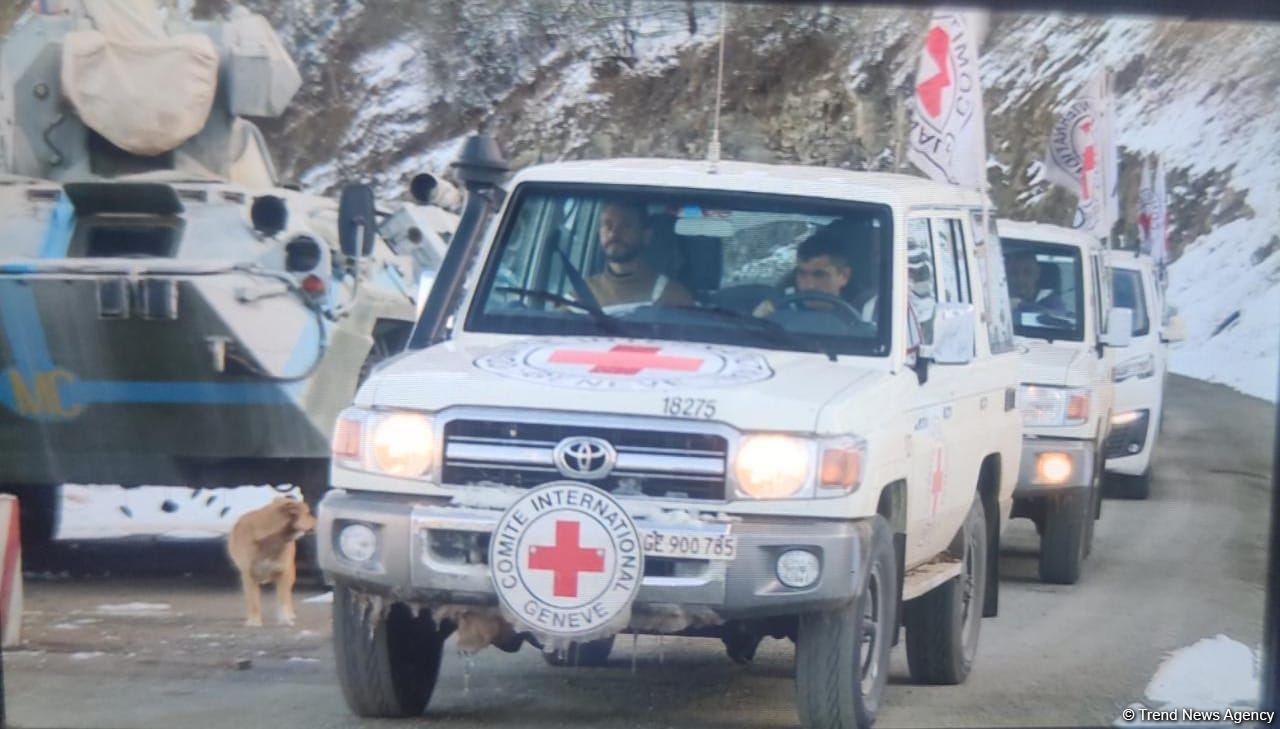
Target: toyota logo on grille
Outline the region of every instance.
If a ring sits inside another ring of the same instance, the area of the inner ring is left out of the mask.
[[[609,442],[600,438],[581,436],[563,439],[553,450],[553,461],[560,473],[566,477],[591,480],[605,477],[612,471],[617,459],[617,452]]]

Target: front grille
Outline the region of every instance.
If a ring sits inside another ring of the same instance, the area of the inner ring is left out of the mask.
[[[618,453],[618,463],[607,476],[597,479],[576,478],[618,495],[641,495],[660,498],[724,500],[728,442],[723,436],[715,434],[559,424],[459,419],[444,423],[445,453],[442,476],[445,484],[465,484],[487,481],[528,489],[548,482],[565,478],[553,463],[553,448],[567,437],[586,436],[607,440]]]

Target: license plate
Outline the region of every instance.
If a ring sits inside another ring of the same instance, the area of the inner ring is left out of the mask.
[[[736,537],[728,533],[711,533],[689,530],[668,530],[644,528],[642,532],[643,548],[646,556],[710,560],[733,560],[736,556],[737,545]]]

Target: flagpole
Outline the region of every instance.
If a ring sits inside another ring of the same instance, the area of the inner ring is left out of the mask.
[[[1114,222],[1110,219],[1111,207],[1111,193],[1108,172],[1112,160],[1106,158],[1101,164],[1102,190],[1102,212],[1105,223],[1104,249],[1111,250],[1113,246],[1112,233]],[[1095,146],[1102,149],[1103,154],[1110,156],[1112,141],[1110,137],[1110,71],[1104,64],[1102,83],[1102,91],[1100,101],[1103,108],[1099,110],[1107,120],[1106,126],[1095,123],[1095,129],[1103,128],[1108,134],[1108,138],[1103,145],[1098,145],[1095,136]]]

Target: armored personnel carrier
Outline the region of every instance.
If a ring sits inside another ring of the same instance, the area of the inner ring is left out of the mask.
[[[248,119],[280,116],[301,84],[300,75],[265,18],[239,8],[226,19],[196,23],[148,0],[44,0],[22,19],[0,47],[0,490],[20,495],[25,541],[39,544],[54,530],[59,483],[223,485],[245,483],[295,484],[312,501],[326,484],[330,429],[365,373],[408,339],[423,293],[456,225],[456,216],[433,204],[434,178],[414,178],[415,201],[380,207],[367,186],[348,187],[339,201],[303,193],[279,180],[259,129]]]

